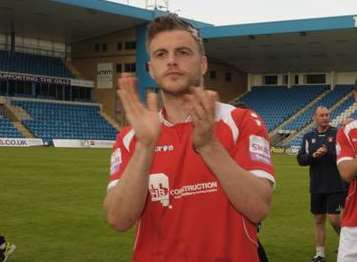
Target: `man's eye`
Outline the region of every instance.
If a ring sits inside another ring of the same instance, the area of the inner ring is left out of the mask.
[[[154,55],[156,56],[154,57],[161,58],[165,57],[165,52],[158,52]]]
[[[189,52],[186,50],[179,50],[178,53],[178,55],[183,56],[189,55]]]

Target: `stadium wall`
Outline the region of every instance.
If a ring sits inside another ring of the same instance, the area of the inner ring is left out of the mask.
[[[318,85],[323,84],[329,85],[334,88],[337,85],[346,85],[346,84],[350,85],[354,83],[357,77],[357,72],[337,72],[331,71],[333,72],[293,72],[279,73],[257,74],[248,74],[248,87],[249,91],[253,86],[264,86],[269,85],[263,81],[266,76],[277,76],[277,83],[271,85],[280,86],[306,85],[315,85],[312,83],[307,82],[307,76],[315,74],[316,75],[325,75],[325,82],[321,83],[314,83]],[[284,76],[287,76],[287,79],[284,80]]]
[[[335,79],[337,83],[342,85],[345,84],[350,84],[354,83],[357,78],[357,72],[341,72],[336,74]]]
[[[116,80],[121,72],[127,72],[126,64],[134,64],[139,56],[135,52],[143,52],[142,43],[136,43],[136,49],[125,49],[125,42],[135,42],[138,36],[138,30],[133,28],[126,30],[117,32],[82,41],[72,44],[72,51],[71,62],[74,68],[86,79],[96,82],[96,86],[94,94],[95,101],[103,105],[103,111],[115,119],[119,122],[123,122],[122,108],[115,94]],[[243,93],[247,90],[247,74],[238,70],[232,66],[211,61],[209,61],[209,70],[205,77],[205,84],[210,88],[214,90],[219,90],[221,101],[229,101]],[[98,64],[113,64],[112,81],[111,88],[104,89],[99,87],[97,82]],[[210,71],[216,71],[216,79],[210,77]],[[136,65],[135,71],[141,70],[141,65]],[[230,74],[230,80],[226,80],[226,74]],[[118,43],[121,43],[121,50],[118,50]],[[106,44],[106,50],[103,52],[103,44]],[[100,48],[96,50],[96,45]]]
[[[85,78],[94,81],[96,85],[94,94],[95,100],[103,105],[103,111],[110,116],[120,122],[122,121],[122,110],[117,110],[117,99],[115,94],[116,84],[116,80],[121,72],[128,71],[135,71],[134,68],[125,68],[129,65],[135,64],[135,58],[136,52],[135,48],[126,48],[127,43],[133,44],[136,40],[136,33],[135,29],[130,29],[121,31],[78,42],[72,44],[72,64],[80,73]],[[111,81],[110,88],[100,88],[97,81],[98,73],[98,64],[112,64]]]
[[[239,71],[235,68],[229,65],[221,64],[213,61],[209,61],[208,71],[205,76],[205,86],[210,89],[218,91],[220,96],[220,101],[227,102],[244,93],[247,89],[247,75],[245,72]],[[226,74],[230,74],[230,80],[228,80]]]
[[[58,42],[39,39],[24,37],[20,35],[15,35],[15,51],[17,52],[34,54],[41,55],[59,57],[65,57],[67,52],[68,55],[71,51],[69,46],[64,43]],[[11,47],[10,34],[0,34],[0,49],[5,50],[9,50]]]

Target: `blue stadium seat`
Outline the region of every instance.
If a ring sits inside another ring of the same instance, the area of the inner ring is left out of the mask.
[[[5,138],[23,138],[22,134],[21,134],[9,119],[4,116],[1,115],[0,118],[0,137]]]
[[[36,55],[24,53],[20,53],[16,52],[12,53],[8,51],[0,50],[0,71],[14,72],[49,76],[69,78],[74,78],[73,74],[70,71],[65,65],[62,59],[57,57],[52,57]]]
[[[97,104],[89,105],[66,103],[61,103],[37,101],[33,101],[16,99],[17,100],[12,100],[12,104],[22,107],[31,116],[32,120],[24,120],[23,124],[37,137],[45,139],[81,139],[114,140],[117,132],[108,122],[101,117],[100,112],[100,108]]]
[[[244,102],[262,116],[265,121],[269,131],[273,130],[275,128],[280,124],[292,116],[292,115],[305,106],[328,89],[328,86],[324,85],[315,85],[313,86],[295,86],[288,88],[285,86],[265,86],[253,87],[251,91],[239,99],[240,100],[235,103]]]

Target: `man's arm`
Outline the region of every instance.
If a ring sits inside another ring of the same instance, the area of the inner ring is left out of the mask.
[[[307,166],[312,164],[314,158],[310,151],[309,153],[308,151],[308,147],[309,147],[307,135],[304,135],[302,143],[299,151],[297,156],[297,160],[300,166]]]
[[[198,151],[205,162],[219,180],[228,198],[236,209],[243,214],[250,220],[255,223],[261,222],[267,215],[270,209],[272,196],[272,186],[271,182],[264,178],[257,177],[241,167],[234,161],[227,151],[219,141],[214,141],[198,149]]]
[[[154,152],[153,148],[149,148],[141,144],[137,144],[133,155],[125,169],[125,170],[117,185],[112,188],[107,194],[104,201],[104,208],[106,212],[108,223],[112,225],[117,231],[126,231],[137,222],[140,217],[145,204],[148,191],[148,174],[151,164]]]
[[[220,183],[228,198],[236,210],[241,213],[254,223],[260,223],[267,214],[271,205],[272,189],[272,185],[267,179],[254,176],[249,172],[241,167],[229,154],[220,142],[219,142],[214,134],[216,94],[210,91],[205,91],[200,87],[190,89],[192,94],[187,96],[187,99],[191,105],[191,113],[194,127],[193,138],[193,146],[203,159],[207,165],[216,176]]]
[[[345,181],[349,183],[357,177],[357,159],[353,159],[349,160],[346,160],[342,161],[337,165],[339,172],[341,176]]]
[[[343,127],[337,132],[336,139],[336,147],[337,161],[337,165],[339,172],[341,176],[345,181],[350,182],[357,177],[357,159],[355,159],[355,151],[353,145],[350,140],[350,138],[344,131],[345,127]]]
[[[144,208],[148,190],[148,176],[153,158],[155,145],[160,133],[160,123],[157,111],[157,106],[156,95],[152,93],[148,94],[148,108],[144,107],[139,100],[136,93],[136,80],[132,77],[124,75],[124,77],[118,80],[119,85],[118,94],[125,110],[127,118],[135,133],[136,145],[134,152],[125,169],[118,183],[108,192],[103,205],[106,212],[108,222],[116,229],[120,231],[124,231],[130,228],[139,219]]]

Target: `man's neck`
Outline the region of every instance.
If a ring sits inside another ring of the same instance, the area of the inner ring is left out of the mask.
[[[327,131],[329,127],[330,126],[322,127],[318,126],[317,129],[319,133],[322,133]]]
[[[163,106],[165,110],[165,114],[164,116],[166,120],[173,124],[182,123],[186,121],[189,115],[188,109],[187,109],[185,105],[186,103],[183,96],[174,96],[166,95],[162,94]]]

